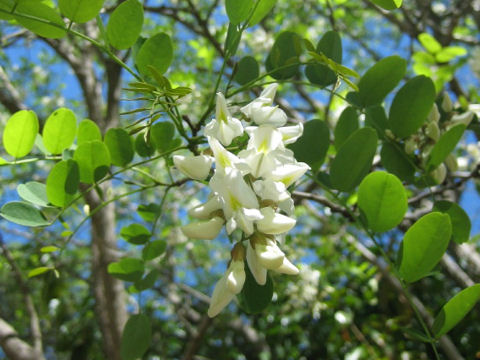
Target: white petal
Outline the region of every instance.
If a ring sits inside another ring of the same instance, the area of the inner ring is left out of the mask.
[[[212,318],[219,314],[231,301],[235,295],[231,291],[230,292],[226,283],[226,276],[224,275],[217,283],[214,289],[210,303],[208,311],[208,316]]]
[[[278,268],[274,269],[274,271],[285,274],[292,275],[297,275],[299,272],[298,268],[294,265],[285,257],[284,258],[283,263]]]
[[[281,250],[276,244],[274,240],[267,239],[267,244],[258,244],[260,243],[255,244],[255,254],[256,252],[258,262],[264,267],[271,270],[275,269],[281,266],[285,257],[285,255]]]
[[[283,148],[283,144],[282,139],[283,138],[282,133],[275,128],[271,126],[267,125],[263,125],[256,128],[249,134],[250,138],[248,143],[247,148],[253,148],[260,152],[267,153],[274,150],[278,148]]]
[[[257,229],[261,232],[267,234],[279,234],[284,233],[288,231],[295,226],[296,220],[281,214],[277,213],[270,207],[265,207],[260,210],[264,218],[258,221],[257,222]]]
[[[210,220],[198,222],[189,224],[181,227],[181,231],[182,231],[184,235],[190,238],[197,239],[211,240],[217,237],[223,226],[224,221],[221,217],[215,217]]]
[[[244,261],[237,261],[233,260],[230,265],[227,271],[226,276],[226,281],[228,289],[234,294],[238,294],[242,290],[245,280],[246,274],[245,276]]]
[[[222,208],[222,202],[218,196],[212,196],[206,203],[202,204],[199,205],[193,208],[188,211],[188,215],[195,218],[200,219],[209,219],[212,212],[213,212]]]
[[[281,202],[290,199],[290,194],[286,191],[286,187],[283,183],[274,181],[270,179],[265,180],[258,180],[253,183],[253,187],[257,195],[264,200],[270,200],[276,202]]]
[[[274,180],[283,182],[287,187],[294,183],[298,179],[307,171],[311,168],[307,164],[302,162],[299,162],[295,164],[286,164],[276,169],[272,172],[271,178]]]
[[[278,128],[278,129],[282,135],[283,140],[284,144],[290,144],[296,142],[296,141],[303,133],[303,128],[304,128],[302,123],[298,123],[297,125],[293,126],[282,127]]]
[[[173,155],[173,161],[175,165],[182,173],[191,178],[197,180],[203,180],[207,178],[209,174],[213,160],[213,158],[209,156],[201,155],[197,156],[193,156]]]
[[[255,251],[252,247],[249,241],[247,247],[246,256],[247,262],[250,270],[257,283],[260,285],[265,285],[266,283],[267,270],[260,264],[257,258]]]
[[[278,87],[278,83],[273,83],[269,85],[261,92],[260,97],[261,98],[266,98],[271,100],[272,103]]]

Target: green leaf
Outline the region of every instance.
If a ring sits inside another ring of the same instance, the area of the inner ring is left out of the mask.
[[[74,113],[69,108],[59,108],[52,113],[47,119],[43,129],[43,143],[47,150],[52,154],[61,154],[63,150],[69,147],[72,145],[76,134],[76,118]]]
[[[3,134],[3,144],[7,153],[16,158],[20,158],[28,154],[32,150],[39,127],[39,123],[36,114],[32,111],[26,110],[22,110],[13,114],[7,121]]]
[[[466,242],[469,240],[471,228],[471,222],[467,214],[462,207],[461,208],[458,204],[443,200],[435,202],[433,207],[433,211],[438,211],[449,215],[450,217],[452,228],[452,240],[459,244]]]
[[[273,293],[273,283],[270,277],[267,275],[267,280],[265,285],[259,285],[254,278],[248,266],[245,266],[245,272],[246,276],[244,285],[240,294],[239,295],[240,305],[247,313],[254,314],[262,312],[270,303],[272,299]]]
[[[97,124],[91,120],[85,119],[80,122],[78,129],[77,140],[77,144],[79,145],[86,142],[96,140],[102,141],[102,136],[99,128]]]
[[[119,5],[113,12],[111,15],[107,25],[107,36],[110,44],[117,49],[121,50],[130,48],[137,40],[141,32],[144,18],[143,7],[141,3],[137,0],[127,0]]]
[[[225,0],[226,11],[229,19],[232,24],[236,25],[242,22],[247,19],[255,3],[254,0]]]
[[[435,98],[435,87],[431,79],[422,75],[411,79],[400,89],[394,98],[391,106],[388,120],[389,126],[395,135],[401,138],[405,138],[414,133],[422,126],[432,108]]]
[[[120,351],[122,360],[135,360],[143,357],[144,354],[150,346],[151,342],[151,324],[149,318],[142,314],[137,314],[130,317],[125,325],[122,336],[120,347]]]
[[[148,273],[145,277],[139,280],[134,283],[134,289],[132,289],[136,292],[140,292],[153,287],[160,274],[160,272],[156,269],[154,269]]]
[[[355,132],[359,127],[358,116],[357,111],[352,107],[348,107],[343,110],[335,127],[334,134],[334,144],[337,151],[343,143],[347,140],[349,136]]]
[[[400,8],[402,4],[402,0],[369,0],[373,3],[381,7],[386,10],[394,10]]]
[[[459,323],[480,299],[480,284],[476,284],[465,289],[458,293],[445,304],[435,319],[432,328],[433,333],[436,338],[438,338],[445,334],[451,329]]]
[[[104,0],[59,0],[59,6],[61,13],[74,22],[79,23],[84,23],[96,17],[99,13],[103,5]]]
[[[65,207],[72,201],[74,195],[77,191],[79,183],[79,167],[76,161],[69,159],[61,161],[54,166],[47,178],[46,187],[46,192],[49,202],[56,206]]]
[[[145,140],[145,134],[143,133],[139,133],[141,134],[138,134],[135,140],[135,150],[139,155],[143,157],[147,157],[151,156],[155,152],[155,148],[150,144],[147,144]]]
[[[432,212],[422,217],[414,224],[409,228],[404,237],[401,249],[401,259],[399,269],[400,276],[408,283],[414,282],[428,275],[442,257],[446,250],[451,236],[452,228],[449,215],[436,212]]]
[[[276,0],[259,0],[258,4],[250,19],[248,27],[249,26],[250,27],[254,26],[260,22],[266,15],[270,13],[276,2]]]
[[[44,21],[40,21],[25,17],[19,16],[14,17],[20,24],[37,35],[47,38],[63,38],[66,34],[65,25],[60,15],[51,7],[37,0],[22,0],[18,2],[15,13],[23,14],[44,20]],[[44,22],[47,21],[56,25],[51,25]]]
[[[128,132],[123,129],[119,128],[110,128],[105,135],[104,141],[108,148],[111,157],[111,161],[113,165],[120,166],[125,166],[133,160],[134,154],[132,139],[128,133]]]
[[[132,244],[139,245],[146,243],[150,239],[151,235],[150,231],[141,224],[134,223],[121,229],[120,234],[125,240]]]
[[[407,62],[399,56],[390,56],[381,60],[373,66],[363,75],[358,84],[360,101],[366,107],[381,103],[385,98],[398,84],[405,74]]]
[[[400,150],[394,145],[388,142],[384,142],[380,153],[381,161],[384,168],[389,172],[397,176],[402,180],[406,181],[410,183],[414,182],[415,167],[409,159],[407,154]]]
[[[137,213],[142,217],[142,219],[148,222],[154,221],[157,218],[161,211],[161,207],[157,204],[153,203],[151,203],[147,205],[143,204],[140,204],[137,209]]]
[[[376,151],[378,138],[374,129],[368,128],[363,128],[358,130],[349,137],[340,148],[331,165],[330,172],[330,179],[333,186],[339,190],[348,192],[354,189],[361,181],[368,172],[371,166]]]
[[[1,0],[0,3],[0,10],[3,10],[7,12],[11,12],[15,5],[16,1],[17,0]],[[3,20],[10,20],[14,19],[14,16],[6,13],[0,12],[0,19]]]
[[[15,201],[4,204],[0,210],[0,215],[9,221],[22,225],[30,227],[46,226],[51,224],[45,217],[42,212],[32,205],[28,203],[24,202],[19,202]]]
[[[110,157],[108,149],[105,144],[97,140],[86,142],[79,145],[74,154],[73,159],[78,163],[80,175],[80,181],[84,183],[91,184],[103,178],[108,172],[110,164]]]
[[[358,194],[358,205],[360,209],[366,217],[369,228],[376,232],[383,232],[391,229],[398,225],[402,220],[408,208],[407,198],[405,190],[401,182],[396,176],[381,171],[377,171],[370,174],[364,178],[359,187]]]
[[[27,277],[30,278],[43,274],[49,271],[53,270],[53,268],[51,267],[38,267],[29,271]]]
[[[225,50],[225,54],[229,56],[233,56],[236,52],[238,48],[241,38],[241,34],[242,34],[240,26],[229,23],[227,31],[227,35],[226,37],[224,46]]]
[[[457,46],[450,46],[452,47],[448,47],[444,48],[435,55],[435,59],[439,62],[448,62],[456,58],[456,57],[463,56],[467,54],[467,50],[465,48]]]
[[[328,31],[323,36],[318,43],[316,49],[316,54],[322,54],[339,64],[342,62],[342,44],[341,39],[338,33],[334,31]],[[337,79],[335,72],[325,65],[319,64],[306,65],[305,74],[310,82],[322,86],[327,86],[335,83]]]
[[[17,191],[19,195],[22,199],[35,205],[42,206],[48,206],[48,201],[46,192],[46,188],[45,184],[34,181],[30,181],[25,184],[21,184],[17,186]]]
[[[170,37],[164,33],[158,33],[145,41],[138,52],[135,59],[135,63],[140,73],[145,76],[150,76],[150,72],[148,66],[154,67],[159,74],[164,74],[170,65],[173,59],[173,46]]]
[[[174,141],[173,140],[175,133],[175,128],[173,124],[169,122],[156,122],[150,129],[150,138],[152,145],[160,152],[158,153],[163,153],[173,148]]]
[[[146,261],[152,260],[160,256],[165,252],[167,245],[166,241],[161,240],[157,240],[147,244],[142,251],[142,258]]]
[[[311,120],[306,123],[303,134],[297,141],[288,147],[295,153],[295,157],[298,161],[305,162],[311,167],[313,171],[317,171],[324,161],[329,145],[329,129],[325,122],[320,120]]]
[[[133,258],[124,258],[119,261],[108,264],[108,273],[117,278],[125,281],[134,282],[140,280],[144,272],[144,264],[142,260]]]
[[[418,39],[422,46],[430,53],[437,53],[442,50],[442,47],[440,43],[431,35],[427,33],[420,33],[422,34],[418,35]]]
[[[269,72],[273,71],[270,75],[277,80],[282,80],[287,79],[297,74],[299,66],[298,64],[300,55],[302,51],[302,39],[298,34],[288,31],[284,31],[277,37],[271,50],[266,59],[266,70]],[[279,70],[274,71],[273,70],[280,68]]]
[[[385,139],[385,131],[388,126],[388,120],[383,106],[378,105],[374,106],[366,108],[365,119],[365,126],[371,127],[375,129],[379,138],[381,139]]]
[[[251,56],[246,56],[240,60],[237,66],[237,70],[234,77],[234,80],[241,85],[243,85],[258,78],[259,74],[259,66],[256,60]]]
[[[40,249],[41,254],[42,253],[49,253],[56,252],[60,250],[61,249],[55,246],[45,246]]]
[[[455,148],[457,144],[460,140],[462,136],[466,129],[466,127],[464,124],[460,124],[453,127],[443,134],[438,141],[434,146],[429,155],[426,166],[427,171],[432,170],[439,166]]]

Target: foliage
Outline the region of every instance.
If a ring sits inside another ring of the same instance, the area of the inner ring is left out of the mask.
[[[201,358],[263,359],[372,358],[473,358],[477,353],[479,284],[478,235],[478,223],[472,205],[479,192],[480,135],[478,81],[472,79],[476,69],[468,66],[480,27],[478,9],[465,1],[432,2],[391,0],[353,1],[335,0],[305,1],[299,9],[294,1],[248,0],[198,0],[157,2],[84,0],[52,1],[0,1],[0,36],[5,51],[0,57],[0,109],[2,192],[0,242],[3,258],[0,315],[0,344],[5,354],[15,360],[15,349],[1,339],[5,325],[15,329],[32,359],[72,359]],[[22,55],[23,49],[34,50],[35,60]],[[60,67],[66,78],[54,78]],[[292,274],[288,278],[267,270]],[[211,196],[202,185],[211,185]]]

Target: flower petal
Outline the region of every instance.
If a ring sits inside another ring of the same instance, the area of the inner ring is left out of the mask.
[[[228,288],[226,281],[226,276],[224,275],[217,283],[215,287],[211,298],[210,305],[208,311],[208,316],[212,318],[219,314],[233,299],[235,296],[235,294],[231,292]]]
[[[277,213],[270,207],[265,207],[260,210],[263,216],[263,219],[257,221],[257,229],[261,232],[265,234],[279,234],[284,233],[288,231],[295,226],[296,220],[281,214]]]
[[[252,274],[254,278],[259,285],[265,285],[267,277],[267,269],[260,264],[257,258],[255,251],[251,246],[250,242],[248,242],[246,254],[247,263]]]
[[[207,178],[210,172],[211,166],[213,162],[213,158],[205,155],[193,156],[173,155],[173,161],[176,167],[184,174],[190,178],[197,180],[203,180]]]
[[[189,238],[196,239],[212,240],[217,237],[222,228],[225,221],[219,217],[215,217],[207,221],[191,223],[181,227],[183,234]]]

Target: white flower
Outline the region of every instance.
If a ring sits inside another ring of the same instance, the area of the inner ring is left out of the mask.
[[[285,145],[293,143],[301,136],[302,136],[304,127],[302,123],[298,123],[297,125],[291,126],[281,127],[277,129],[279,130],[282,135],[283,142]]]
[[[258,196],[263,200],[270,200],[276,203],[279,203],[289,199],[291,194],[286,190],[286,186],[281,182],[277,182],[270,179],[265,180],[258,180],[253,183],[253,188]]]
[[[222,202],[218,196],[213,196],[203,204],[201,204],[189,210],[188,213],[189,216],[199,219],[210,219],[212,213],[220,209],[222,209]]]
[[[239,158],[235,155],[224,148],[218,140],[212,137],[208,137],[208,141],[215,158],[216,172],[224,173],[226,168],[236,168],[242,171],[243,175],[247,173],[251,170],[244,160]]]
[[[236,295],[232,292],[231,292],[227,285],[227,280],[225,274],[217,283],[214,289],[210,303],[208,311],[208,316],[212,318],[219,314],[233,299]]]
[[[259,210],[264,217],[256,222],[257,228],[262,233],[275,235],[287,232],[295,226],[296,220],[281,214],[277,213],[270,207],[266,207]]]
[[[195,239],[211,240],[217,237],[222,228],[225,221],[219,217],[215,217],[207,221],[203,221],[194,223],[191,223],[181,227],[181,230],[185,236]]]
[[[249,268],[254,278],[259,285],[265,285],[267,277],[267,270],[258,260],[255,251],[251,245],[250,240],[247,245],[246,257]]]
[[[223,145],[228,146],[232,141],[235,137],[240,136],[243,132],[243,127],[241,123],[238,119],[232,117],[228,111],[225,98],[221,92],[217,93],[216,112],[216,118],[211,120],[205,127],[205,135],[218,139]]]
[[[288,187],[301,177],[304,173],[311,168],[305,163],[301,162],[296,162],[294,163],[288,163],[284,165],[278,167],[273,171],[270,178],[276,181],[280,181],[285,184],[286,187]]]
[[[208,176],[213,162],[213,158],[205,155],[193,156],[173,155],[173,161],[176,167],[184,174],[190,178],[197,180],[205,180]]]
[[[224,173],[216,172],[210,181],[210,188],[217,193],[222,202],[223,210],[227,220],[227,232],[231,233],[238,225],[249,236],[253,231],[253,221],[261,219],[263,217],[258,209],[259,205],[256,195],[251,188],[245,181],[241,173],[238,169],[231,168],[227,168]]]
[[[271,106],[275,95],[278,84],[272,84],[263,90],[259,97],[240,109],[246,116],[259,125],[266,124],[278,127],[282,126],[286,123],[287,119],[285,112],[277,107]]]

